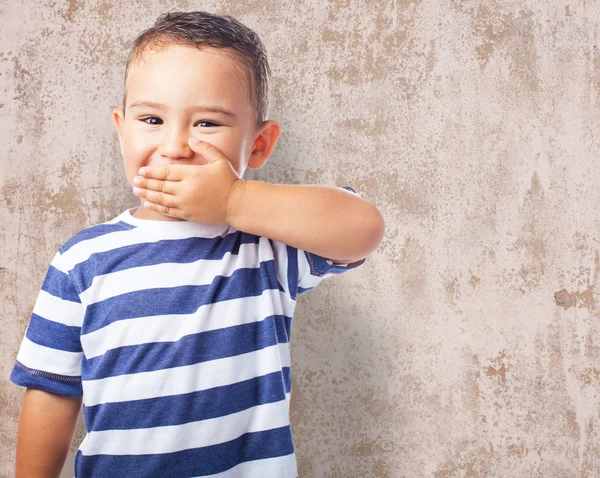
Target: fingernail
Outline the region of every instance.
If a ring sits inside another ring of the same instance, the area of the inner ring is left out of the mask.
[[[144,168],[140,168],[139,170],[139,174],[142,175],[146,174],[145,173],[145,169]]]
[[[200,141],[197,139],[192,137],[191,140],[192,143],[197,143]]]
[[[134,184],[135,184],[139,185],[141,182],[141,178],[136,176],[133,180]]]
[[[134,194],[138,194],[141,190],[140,188],[136,187],[134,187],[133,190]]]

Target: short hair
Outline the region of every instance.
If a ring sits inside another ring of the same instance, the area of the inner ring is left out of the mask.
[[[255,107],[257,122],[266,121],[268,112],[268,85],[271,73],[265,48],[259,36],[252,30],[231,16],[214,14],[202,11],[191,12],[170,12],[160,15],[156,20],[153,26],[141,32],[133,42],[126,63],[123,103],[123,110],[125,111],[126,92],[127,80],[131,65],[141,59],[145,51],[155,49],[160,50],[172,45],[192,46],[198,48],[209,47],[226,50],[234,55],[247,69],[250,79],[250,95]]]

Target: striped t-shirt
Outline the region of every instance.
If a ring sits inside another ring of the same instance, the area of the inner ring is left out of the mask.
[[[53,258],[36,301],[10,379],[15,384],[70,396],[82,396],[86,435],[75,456],[75,477],[207,477],[296,478],[298,474],[289,416],[291,389],[290,354],[289,344],[296,296],[315,287],[322,279],[362,265],[336,265],[322,257],[270,239],[243,232],[226,225],[204,225],[188,221],[175,222],[138,219],[128,209],[111,221],[82,230],[65,243]]]

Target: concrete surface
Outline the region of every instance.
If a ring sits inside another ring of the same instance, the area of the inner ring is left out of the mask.
[[[110,112],[120,101],[127,43],[164,11],[201,9],[231,14],[257,30],[267,47],[273,71],[271,117],[282,123],[283,135],[273,157],[264,168],[244,177],[278,183],[350,185],[381,209],[387,228],[383,244],[360,269],[325,282],[299,300],[294,322],[292,420],[301,477],[600,477],[600,313],[597,306],[600,271],[600,42],[600,3],[551,1],[317,1],[66,1],[0,0],[0,91],[1,203],[0,476],[13,476],[15,439],[23,391],[7,381],[45,271],[58,246],[82,227],[110,219],[136,202],[127,184]],[[72,476],[73,454],[84,435],[82,419],[63,476]]]

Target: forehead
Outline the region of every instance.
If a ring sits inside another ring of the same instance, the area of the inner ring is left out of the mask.
[[[160,50],[150,50],[143,52],[140,59],[131,64],[126,84],[128,105],[139,100],[160,102],[175,108],[190,103],[205,102],[224,104],[231,108],[242,108],[251,104],[249,75],[247,69],[232,53],[222,49],[210,48],[199,49],[189,46],[172,45]]]

